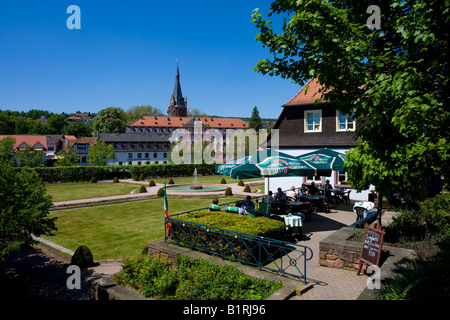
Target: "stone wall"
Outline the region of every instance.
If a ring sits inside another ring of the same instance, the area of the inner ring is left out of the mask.
[[[351,270],[357,270],[359,265],[359,259],[362,243],[360,242],[348,240],[354,233],[359,231],[362,229],[355,229],[348,227],[343,227],[320,242],[319,247],[319,263],[321,266]]]

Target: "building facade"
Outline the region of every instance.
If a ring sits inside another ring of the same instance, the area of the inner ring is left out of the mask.
[[[159,135],[150,133],[98,133],[98,141],[104,141],[106,144],[113,145],[115,152],[115,159],[109,162],[110,165],[135,165],[158,164],[164,164],[169,162],[170,154],[170,142]]]
[[[322,87],[316,79],[311,79],[295,96],[283,105],[281,113],[274,125],[273,129],[278,129],[278,150],[294,156],[299,156],[323,148],[327,148],[337,152],[343,153],[358,145],[355,134],[358,124],[350,115],[331,109],[325,101],[320,100],[320,91]],[[347,173],[333,172],[331,177],[296,177],[270,178],[270,188],[274,193],[279,186],[285,191],[293,185],[297,187],[303,183],[309,184],[313,181],[317,184],[324,184],[328,179],[333,187],[351,187],[347,182]],[[357,194],[355,190],[350,196],[352,200],[368,200],[368,190]],[[271,146],[271,137],[269,133],[267,144]]]

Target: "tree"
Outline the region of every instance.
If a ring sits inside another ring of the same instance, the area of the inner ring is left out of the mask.
[[[66,116],[59,114],[54,114],[52,115],[51,115],[47,122],[48,129],[48,133],[53,134],[61,134],[63,130],[64,127],[68,125],[68,122]]]
[[[59,166],[71,166],[79,162],[79,157],[76,152],[76,151],[71,148],[68,148],[64,150],[61,150],[58,154],[59,157],[56,163],[58,167]]]
[[[379,192],[406,191],[413,195],[425,195],[424,178],[430,175],[443,175],[448,178],[450,173],[450,116],[448,104],[449,100],[449,32],[447,27],[449,22],[449,1],[434,0],[428,1],[376,1],[382,13],[380,29],[369,29],[366,22],[370,16],[366,11],[373,1],[330,1],[311,0],[307,1],[277,0],[272,3],[269,15],[274,21],[267,21],[256,8],[253,14],[253,20],[260,31],[257,38],[275,57],[259,61],[255,69],[261,73],[290,79],[299,84],[304,84],[309,78],[316,78],[325,87],[318,100],[328,101],[331,107],[347,114],[359,121],[356,133],[360,144],[347,153],[349,163],[347,170],[350,184],[359,191],[369,188],[371,182]],[[274,31],[279,22],[281,26],[279,35]]]
[[[72,135],[78,138],[82,136],[92,136],[92,125],[85,124],[84,122],[75,122],[73,123],[68,125],[64,127],[62,133],[66,135]]]
[[[33,150],[32,148],[26,147],[22,147],[16,154],[17,163],[19,167],[30,167],[30,168],[43,166],[43,165],[45,161],[45,153],[41,150]]]
[[[0,143],[0,150],[2,150],[0,158],[0,260],[7,259],[11,252],[18,250],[24,245],[33,243],[31,235],[39,236],[44,235],[51,235],[56,228],[55,224],[56,218],[48,218],[49,210],[52,205],[52,200],[51,196],[46,195],[46,189],[44,184],[36,172],[31,169],[18,169],[14,168],[11,161],[8,157],[13,151],[8,139],[3,139]]]
[[[126,124],[126,114],[122,109],[114,107],[108,107],[108,108],[100,110],[98,114],[94,119],[94,124],[93,128],[95,133],[121,133],[125,132]]]
[[[114,148],[112,145],[108,145],[103,141],[97,141],[94,145],[89,148],[88,154],[89,164],[92,165],[99,166],[103,166],[107,164],[108,160],[114,159],[115,155]]]
[[[252,128],[256,130],[256,132],[259,132],[259,130],[262,126],[262,122],[260,116],[259,117],[259,112],[256,106],[253,109],[251,117],[249,121],[249,128]]]
[[[146,106],[135,106],[130,108],[126,111],[126,115],[127,123],[130,124],[138,120],[142,117],[147,116],[160,116],[164,115],[162,111],[158,108],[155,108],[149,105],[144,105]]]

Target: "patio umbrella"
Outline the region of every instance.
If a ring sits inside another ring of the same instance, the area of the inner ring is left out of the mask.
[[[315,166],[318,165],[322,165],[326,168],[330,169],[334,171],[345,172],[345,162],[348,162],[348,160],[343,153],[340,153],[326,148],[324,149],[320,149],[316,151],[301,155],[296,158],[303,160]]]
[[[236,179],[241,179],[290,176],[304,176],[327,175],[331,175],[331,170],[324,165],[320,164],[313,164],[290,155],[270,149],[265,149],[253,153],[247,156],[221,164],[215,166],[215,173],[226,175]]]

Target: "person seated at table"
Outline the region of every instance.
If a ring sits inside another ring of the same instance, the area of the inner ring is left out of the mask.
[[[304,197],[308,195],[308,193],[309,193],[307,188],[305,184],[303,182],[301,186],[301,187],[298,191],[298,197],[301,198],[299,197]]]
[[[255,209],[255,204],[252,202],[251,198],[252,197],[248,195],[245,200],[242,201],[242,207],[247,213],[248,211],[253,212]]]
[[[290,201],[295,201],[296,199],[295,187],[293,186],[291,186],[290,190],[286,193],[287,199]]]
[[[218,205],[219,201],[218,198],[214,198],[212,202],[209,207],[209,211],[220,211],[220,206]]]
[[[311,182],[311,184],[308,188],[309,191],[309,195],[314,195],[320,193],[319,189],[316,187],[314,182],[315,181]]]
[[[271,190],[270,192],[269,190],[268,195],[265,196],[263,202],[267,204],[272,204],[274,200],[273,196],[271,195],[273,194]]]
[[[244,208],[243,207],[243,206],[241,201],[237,201],[235,204],[235,207],[239,209],[238,212],[239,215],[245,215],[247,214]]]
[[[274,201],[277,202],[286,202],[287,200],[286,196],[280,187],[277,189],[277,193],[275,194]]]

